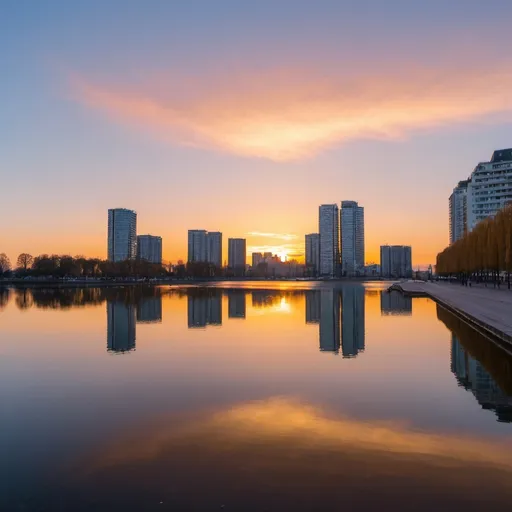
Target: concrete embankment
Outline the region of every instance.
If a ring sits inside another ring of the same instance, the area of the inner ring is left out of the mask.
[[[431,283],[410,281],[391,285],[390,290],[395,289],[406,295],[416,297],[429,297],[450,311],[462,318],[476,329],[486,335],[505,344],[508,348],[512,348],[512,292],[508,290],[501,290],[490,288],[461,286],[460,284],[453,284],[437,282]]]

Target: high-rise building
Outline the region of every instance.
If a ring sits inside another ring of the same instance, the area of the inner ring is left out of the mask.
[[[364,274],[365,243],[364,245],[364,208],[360,206],[354,201],[342,201],[340,213],[341,262],[343,274],[349,276]]]
[[[119,353],[129,352],[135,350],[136,342],[136,308],[134,304],[127,304],[122,301],[107,301],[107,351]]]
[[[188,262],[207,262],[207,230],[188,230]]]
[[[320,247],[320,274],[326,276],[336,276],[337,270],[339,259],[339,223],[338,206],[335,204],[329,204],[319,206],[319,225]]]
[[[222,267],[222,233],[218,232],[209,232],[205,230],[188,230],[188,262],[196,262],[209,263],[218,267]]]
[[[217,267],[222,267],[222,233],[218,232],[208,232],[206,236],[207,246],[207,261]]]
[[[138,259],[147,261],[151,263],[158,264],[162,264],[162,239],[160,236],[144,235],[137,235],[137,257]]]
[[[386,245],[380,247],[381,269],[381,276],[388,278],[412,278],[412,251],[410,246],[392,246]]]
[[[246,263],[246,240],[241,238],[228,238],[228,267],[232,269],[245,269]]]
[[[108,209],[108,261],[118,262],[136,258],[136,246],[137,242],[136,231],[136,227],[137,215],[135,211],[122,208]]]
[[[512,148],[510,149],[498,150],[494,151],[490,162],[483,162],[478,164],[471,175],[467,190],[467,232],[472,231],[479,222],[489,217],[494,217],[498,211],[508,204],[512,202]]]
[[[259,265],[259,264],[264,262],[263,254],[261,252],[259,253],[252,253],[252,267],[255,268]]]
[[[314,233],[305,235],[305,250],[306,268],[313,270],[316,275],[320,272],[320,235],[317,233]]]
[[[449,226],[450,244],[452,244],[463,237],[467,229],[467,196],[469,180],[459,181],[457,186],[454,188],[449,200]]]

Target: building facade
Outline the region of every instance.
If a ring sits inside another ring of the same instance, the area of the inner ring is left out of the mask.
[[[381,269],[381,276],[388,278],[412,278],[412,250],[410,246],[400,246],[396,245],[392,246],[387,245],[380,247]]]
[[[319,226],[320,248],[320,274],[324,276],[329,276],[333,277],[337,274],[339,259],[339,210],[337,204],[329,204],[319,206]]]
[[[463,180],[465,181],[460,181],[451,194],[449,200],[449,226],[450,244],[452,244],[463,237],[467,229],[467,196],[469,180]]]
[[[259,253],[252,253],[252,267],[255,268],[259,265],[259,264],[264,262],[263,254],[261,252]]]
[[[120,208],[108,209],[108,260],[114,262],[119,262],[136,258],[137,243],[136,228],[137,216],[136,212],[128,209]]]
[[[207,262],[207,230],[188,230],[188,262]]]
[[[316,275],[320,272],[320,235],[317,233],[313,233],[305,235],[305,257],[306,267],[313,270]]]
[[[241,238],[228,238],[228,267],[232,269],[245,269],[246,263],[246,240]]]
[[[137,259],[144,260],[156,264],[162,264],[162,239],[160,236],[146,235],[138,235],[137,238]]]
[[[340,213],[341,262],[343,275],[351,276],[364,274],[365,243],[364,242],[364,208],[360,206],[354,201],[342,201]]]
[[[498,211],[508,204],[512,202],[512,149],[495,150],[490,161],[491,162],[483,162],[477,165],[472,174],[467,189],[467,232],[472,231],[479,222],[489,217],[494,217]]]
[[[217,267],[222,267],[222,233],[218,232],[208,232],[206,236],[207,246],[207,261]]]

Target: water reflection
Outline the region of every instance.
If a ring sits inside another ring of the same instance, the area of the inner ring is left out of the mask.
[[[365,349],[365,302],[364,289],[360,287],[351,286],[342,288],[342,351],[343,357],[355,357]]]
[[[201,412],[191,417],[171,417],[157,418],[119,436],[114,436],[85,459],[77,461],[59,484],[61,488],[83,487],[93,490],[95,499],[103,503],[119,483],[130,481],[144,482],[136,490],[124,488],[120,504],[134,508],[155,497],[170,509],[211,510],[222,508],[229,510],[353,510],[404,509],[403,503],[414,503],[414,510],[439,510],[440,496],[446,510],[475,510],[474,503],[482,504],[482,489],[486,489],[484,510],[512,499],[512,489],[509,484],[512,473],[512,463],[507,450],[511,445],[465,436],[415,431],[399,423],[361,421],[353,418],[334,416],[318,408],[290,400],[271,398],[267,400],[241,403],[211,412]],[[196,491],[200,481],[201,492]],[[340,481],[344,490],[340,494]]]
[[[414,299],[414,309],[407,304],[384,306],[380,291],[348,284],[315,286],[308,290],[251,290],[196,288],[33,289],[0,291],[0,365],[0,401],[3,410],[0,443],[0,510],[106,510],[110,511],[187,510],[237,510],[404,510],[404,501],[421,510],[502,510],[510,503],[512,467],[510,429],[512,384],[512,357],[428,299]],[[408,311],[409,318],[382,316],[383,311]],[[105,329],[108,352],[130,356],[109,357],[105,352]],[[328,355],[360,356],[354,361]]]
[[[235,318],[246,319],[246,290],[227,290],[228,302],[228,318]]]
[[[305,311],[307,324],[319,324],[319,349],[323,352],[339,353],[340,347],[344,358],[353,358],[365,349],[365,289],[360,286],[347,286],[340,289],[334,288],[327,288],[319,291],[313,290],[306,292],[306,298]]]
[[[397,291],[382,291],[380,296],[381,298],[381,316],[394,315],[405,315],[409,316],[412,315],[412,297],[405,296]]]
[[[137,323],[162,323],[162,299],[161,295],[153,297],[142,298],[137,305]]]
[[[9,301],[10,294],[10,290],[7,288],[0,287],[0,311],[6,307]]]
[[[107,304],[107,350],[111,352],[120,353],[126,353],[136,349],[136,307],[132,304],[127,303],[120,301],[109,301]]]
[[[320,311],[319,334],[319,347],[321,351],[338,353],[340,346],[340,297],[338,292],[333,289],[325,289],[320,292]]]
[[[482,408],[494,411],[499,422],[512,422],[512,357],[506,352],[470,327],[470,326],[437,304],[437,316],[452,331],[451,340],[451,370],[460,386],[471,392]]]
[[[215,289],[190,289],[188,292],[188,328],[204,328],[210,325],[218,326],[222,325],[222,291]]]

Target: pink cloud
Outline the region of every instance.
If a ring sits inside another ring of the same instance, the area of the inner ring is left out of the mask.
[[[103,111],[116,122],[127,123],[152,132],[174,143],[224,151],[239,155],[283,161],[310,157],[331,146],[355,139],[368,138],[397,138],[406,136],[410,131],[477,119],[512,110],[512,72],[508,70],[435,70],[404,67],[398,72],[389,71],[351,76],[325,75],[316,70],[301,70],[219,76],[215,79],[200,77],[186,81],[179,77],[169,77],[137,86],[111,85],[74,77],[72,85],[75,96],[86,105]]]

